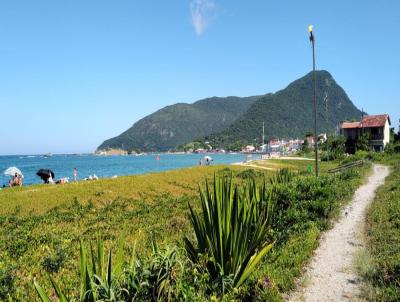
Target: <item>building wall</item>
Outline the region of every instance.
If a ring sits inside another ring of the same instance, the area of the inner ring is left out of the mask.
[[[390,142],[390,126],[388,120],[387,120],[385,124],[384,131],[384,146]]]
[[[348,138],[352,139],[356,139],[358,137],[359,133],[358,134],[359,130],[360,129],[354,128],[356,129],[344,129],[344,136],[346,136]]]
[[[390,142],[390,127],[389,122],[387,119],[384,127],[375,127],[369,128],[371,127],[359,128],[341,129],[341,134],[347,138],[346,147],[346,151],[350,153],[355,153],[355,142],[359,136],[363,133],[369,133],[371,136],[369,143],[372,148],[376,151],[383,151],[385,146]]]

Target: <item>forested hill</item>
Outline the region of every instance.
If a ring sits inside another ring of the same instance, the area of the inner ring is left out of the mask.
[[[265,139],[273,137],[286,138],[304,137],[305,133],[313,131],[313,107],[312,72],[293,82],[284,89],[277,92],[258,96],[240,98],[236,97],[227,97],[223,98],[215,97],[204,99],[191,104],[181,103],[166,107],[138,121],[130,128],[118,136],[107,140],[99,146],[98,151],[110,148],[129,150],[152,151],[167,151],[192,141],[209,141],[213,147],[221,147],[231,149],[245,144],[254,143],[255,138],[260,144],[262,124],[265,121]],[[317,106],[318,132],[334,132],[340,121],[361,118],[361,111],[356,108],[345,92],[336,82],[328,71],[316,71],[317,93]]]
[[[261,139],[262,123],[265,122],[265,138],[268,139],[272,137],[289,138],[304,137],[306,132],[313,132],[313,106],[312,73],[308,73],[307,75],[293,82],[284,89],[272,94],[265,95],[253,103],[246,113],[245,113],[225,130],[205,137],[203,139],[211,142],[212,145],[227,148],[237,145],[249,143],[254,143],[254,138],[260,143]],[[333,133],[341,120],[361,119],[361,111],[356,108],[349,98],[346,93],[336,82],[329,72],[325,71],[316,71],[317,95],[317,110],[318,132],[326,132]]]
[[[205,136],[209,134],[219,132],[231,125],[237,118],[247,111],[251,104],[261,96],[256,96],[240,98],[241,97],[213,97],[201,100],[192,104],[180,103],[165,107],[152,114],[145,117],[137,122],[130,128],[118,136],[105,141],[97,148],[100,150],[111,148],[128,150],[153,151],[167,151],[196,138]]]

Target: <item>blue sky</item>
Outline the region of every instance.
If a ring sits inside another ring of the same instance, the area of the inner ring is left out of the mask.
[[[171,0],[147,1],[121,0],[68,0],[31,1],[1,0],[0,5],[0,97],[2,126],[0,130],[0,154],[62,153],[91,152],[105,139],[117,135],[128,128],[137,120],[164,106],[179,102],[191,102],[205,97],[234,95],[243,96],[272,92],[283,88],[292,81],[310,71],[311,65],[307,26],[313,23],[316,37],[317,69],[327,69],[344,89],[355,104],[369,113],[389,113],[395,125],[400,117],[400,32],[400,1],[305,1]]]

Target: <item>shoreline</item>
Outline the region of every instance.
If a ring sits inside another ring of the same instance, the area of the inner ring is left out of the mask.
[[[80,156],[70,155],[55,155],[51,158],[34,158],[18,159],[23,162],[4,160],[3,167],[15,165],[24,168],[24,164],[31,164],[30,160],[36,161],[36,168],[44,167],[48,167],[59,175],[56,179],[60,179],[65,177],[69,177],[69,183],[74,183],[72,174],[71,176],[64,166],[77,166],[81,176],[86,176],[77,178],[79,183],[90,181],[92,179],[85,179],[96,174],[99,179],[111,179],[126,176],[143,175],[151,173],[163,172],[183,169],[198,166],[198,155],[201,159],[206,154],[195,154],[197,153],[183,154],[166,153],[161,156],[161,161],[151,161],[152,155],[147,155],[142,157],[130,156],[109,156],[100,158],[108,158],[107,162],[98,164],[98,159],[96,159],[92,166],[85,161],[85,157],[92,158],[99,158],[93,154]],[[220,165],[226,165],[239,166],[269,170],[275,170],[270,168],[253,164],[258,161],[266,163],[270,160],[302,160],[311,161],[314,159],[299,157],[260,158],[246,160],[245,154],[241,153],[206,153],[218,158],[214,161],[211,166]],[[43,184],[33,176],[32,167],[27,182],[23,184],[23,187]],[[73,160],[57,169],[56,166],[61,163],[57,160],[59,157],[78,158],[81,163],[77,163]],[[162,161],[162,156],[175,156],[179,159],[176,163],[173,158],[169,158],[168,162]],[[182,163],[179,158],[184,155],[189,156],[186,163]],[[236,162],[230,162],[225,160],[231,156],[237,156]],[[128,161],[122,160],[116,163],[112,160],[119,157],[126,159]],[[5,187],[0,187],[2,189],[8,188],[6,178],[2,177]],[[144,162],[137,162],[132,158],[143,158]],[[114,165],[112,169],[107,165]],[[243,159],[242,161],[237,161],[237,159]],[[29,173],[24,173],[25,177]],[[85,168],[79,169],[83,166]]]
[[[73,168],[77,167],[78,173],[78,181],[95,174],[100,178],[110,178],[116,175],[117,177],[173,170],[190,167],[198,166],[200,160],[208,154],[170,154],[135,156],[106,156],[104,157],[92,155],[79,156],[67,155],[56,155],[47,158],[41,157],[25,157],[21,158],[17,156],[8,157],[0,156],[0,172],[5,170],[9,167],[17,167],[24,173],[23,186],[38,184],[42,183],[40,179],[36,176],[36,172],[41,169],[51,169],[55,174],[55,179],[59,179],[69,177],[70,182],[74,179],[73,174]],[[243,160],[243,154],[209,154],[214,160],[212,165],[226,165]],[[0,177],[0,187],[4,185],[8,186],[9,177],[2,175]]]

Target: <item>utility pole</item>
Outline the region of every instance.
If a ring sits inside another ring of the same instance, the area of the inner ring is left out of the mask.
[[[326,128],[328,125],[328,94],[326,91],[324,96],[325,106],[325,112],[326,124]],[[329,146],[328,135],[328,131],[326,131],[326,143],[327,159],[329,162]]]
[[[361,130],[359,136],[359,138],[363,135],[364,131],[363,123],[364,115],[364,111],[362,107],[362,113],[361,120],[360,125],[361,123]]]
[[[262,145],[264,145],[265,141],[265,134],[264,127],[264,123],[263,121],[262,135]]]
[[[316,81],[315,60],[315,39],[313,33],[313,27],[311,24],[308,28],[310,34],[309,38],[312,46],[313,69],[313,105],[314,125],[314,139],[315,159],[315,174],[317,178],[318,176],[318,147],[317,126],[317,118],[316,97]]]

